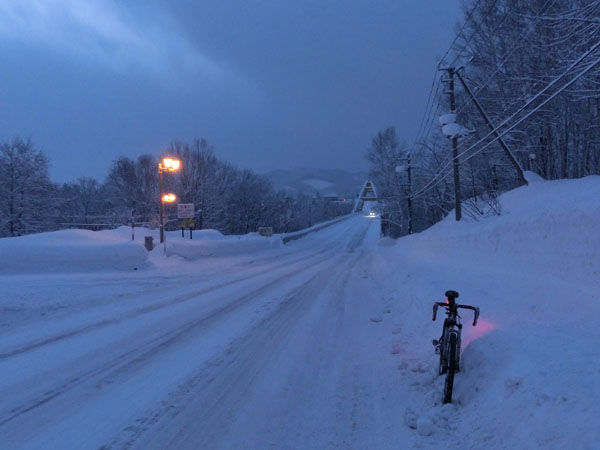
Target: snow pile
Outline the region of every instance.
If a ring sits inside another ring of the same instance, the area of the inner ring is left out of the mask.
[[[72,273],[96,271],[127,270],[136,270],[147,267],[158,258],[164,257],[163,246],[159,242],[158,230],[135,228],[133,239],[131,227],[123,226],[114,230],[94,231],[74,229],[9,238],[0,239],[0,273]],[[203,230],[193,231],[192,239],[189,238],[189,230],[186,230],[183,239],[180,231],[167,232],[167,256],[177,256],[190,260],[194,260],[208,256],[227,256],[249,254],[282,246],[281,236],[277,235],[266,237],[253,233],[241,236],[225,236],[216,230]],[[149,260],[149,255],[144,246],[145,236],[152,236],[154,245],[153,258]]]
[[[0,239],[0,273],[6,274],[15,273],[54,273],[65,272],[69,273],[110,270],[136,270],[144,265],[147,259],[147,252],[140,244],[131,241],[131,229],[123,227],[119,230],[100,232],[96,232],[84,230],[67,230],[16,237]],[[124,235],[128,229],[128,240]]]
[[[213,230],[190,233],[167,232],[167,258],[154,230],[136,229],[133,243],[130,228],[99,232],[73,230],[0,240],[0,274],[5,274],[0,327],[3,394],[0,408],[8,418],[0,428],[10,448],[86,448],[187,448],[203,441],[206,448],[559,449],[598,449],[600,400],[600,328],[597,317],[600,293],[599,269],[600,177],[548,182],[526,176],[532,183],[501,196],[501,215],[456,223],[452,215],[427,231],[394,241],[379,238],[379,218],[355,214],[283,247],[280,236],[224,236]],[[443,315],[431,322],[432,306],[449,288],[460,292],[459,302],[481,307],[480,324],[472,328],[470,312],[464,312],[461,369],[455,378],[453,404],[442,405],[443,383],[431,340],[440,337]],[[156,247],[151,253],[143,248],[144,236],[153,236]],[[72,276],[73,271],[129,271]],[[132,271],[143,264],[150,270]]]
[[[399,355],[400,383],[411,383],[415,388],[403,414],[405,425],[415,430],[415,441],[420,448],[596,449],[600,440],[600,430],[597,425],[600,400],[600,351],[595,343],[600,342],[600,329],[597,318],[600,292],[600,232],[600,177],[592,176],[580,180],[539,181],[501,195],[502,215],[472,223],[455,221],[453,212],[443,221],[425,232],[400,239],[395,246],[379,246],[379,252],[395,269],[393,291],[401,304],[402,314],[393,318],[413,344],[411,351]],[[461,372],[455,377],[454,404],[441,406],[443,378],[437,375],[438,356],[434,355],[431,339],[441,336],[442,319],[431,323],[431,303],[444,300],[443,293],[450,288],[460,292],[459,302],[481,307],[481,319],[477,327],[471,327],[471,313],[463,313],[463,347]]]
[[[167,252],[168,256],[177,255],[190,260],[194,260],[202,257],[211,256],[228,256],[253,253],[274,248],[281,247],[283,244],[279,235],[275,235],[267,237],[261,236],[257,233],[250,233],[246,235],[230,235],[226,236],[215,230],[203,230],[199,231],[194,231],[191,241],[189,238],[189,230],[183,239],[180,232],[169,232],[167,238]]]
[[[501,198],[501,216],[485,218],[478,222],[470,223],[466,217],[460,224],[455,221],[453,212],[426,232],[408,239],[404,248],[414,252],[417,257],[436,259],[442,250],[458,257],[450,263],[472,265],[474,258],[486,258],[486,267],[491,265],[511,271],[516,268],[539,271],[552,276],[586,279],[600,275],[600,266],[592,262],[600,259],[600,235],[597,231],[600,221],[600,176],[591,176],[583,179],[532,183],[504,194]]]

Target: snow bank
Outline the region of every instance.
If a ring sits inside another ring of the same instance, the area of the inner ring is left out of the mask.
[[[169,232],[167,238],[167,252],[168,256],[175,255],[192,260],[208,256],[227,256],[251,253],[279,247],[283,246],[280,235],[275,235],[267,237],[258,235],[258,233],[250,233],[242,236],[232,235],[226,236],[215,230],[202,230],[193,232],[193,239],[189,240],[189,230],[182,239],[180,232]]]
[[[96,232],[85,230],[69,230],[0,239],[0,273],[6,274],[17,273],[54,273],[65,272],[70,273],[112,270],[135,270],[149,266],[149,255],[144,246],[144,236],[152,236],[154,245],[153,258],[162,257],[162,246],[159,242],[158,230],[136,228],[134,232],[135,241],[132,241],[132,229],[124,226],[117,229]],[[189,240],[189,232],[187,229],[183,239],[180,231],[167,233],[167,255],[180,257],[191,260],[209,256],[226,256],[248,254],[283,246],[280,235],[265,237],[253,233],[241,236],[225,236],[217,230],[199,230],[193,232],[193,239]]]
[[[18,273],[71,273],[95,271],[126,270],[136,270],[145,264],[147,257],[147,252],[140,244],[131,241],[131,229],[124,229],[105,232],[96,232],[84,230],[67,230],[16,237],[0,239],[0,274]]]
[[[379,252],[395,269],[393,290],[401,303],[402,314],[394,318],[413,339],[413,351],[405,355],[399,365],[403,383],[412,383],[416,390],[406,409],[405,422],[413,429],[420,448],[441,448],[451,442],[459,448],[516,449],[596,449],[600,440],[600,430],[597,425],[600,401],[600,350],[595,343],[600,341],[600,329],[597,318],[600,293],[600,176],[574,180],[546,181],[539,179],[501,196],[502,215],[483,218],[479,222],[455,221],[453,213],[429,230],[399,239],[395,246],[378,246]],[[459,290],[459,302],[481,307],[481,320],[476,328],[471,327],[469,314],[464,312],[462,371],[456,376],[453,405],[441,405],[444,378],[437,375],[437,359],[430,342],[441,333],[441,320],[431,323],[431,304],[442,299],[446,289]],[[419,435],[418,422],[434,422],[436,431]]]
[[[600,260],[600,235],[597,231],[600,221],[600,176],[592,176],[577,180],[539,181],[516,189],[502,195],[500,199],[502,211],[500,216],[483,218],[478,222],[469,221],[468,217],[457,223],[452,212],[442,221],[423,233],[415,235],[403,240],[403,251],[409,250],[423,257],[434,259],[442,252],[461,256],[451,263],[471,265],[475,259],[486,257],[486,265],[494,265],[513,270],[517,267],[563,278],[574,278],[585,279],[600,275],[600,267],[592,262]]]

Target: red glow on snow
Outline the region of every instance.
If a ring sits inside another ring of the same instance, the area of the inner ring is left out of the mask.
[[[500,327],[499,325],[491,321],[480,318],[477,323],[475,327],[470,326],[472,323],[472,316],[466,317],[463,314],[463,343],[465,346],[474,340],[482,338],[490,332]],[[464,333],[466,329],[469,332]]]

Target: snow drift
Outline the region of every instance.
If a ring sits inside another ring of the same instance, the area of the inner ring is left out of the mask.
[[[600,438],[597,418],[600,411],[600,329],[597,318],[600,293],[599,266],[600,176],[577,180],[539,181],[501,195],[501,215],[455,223],[452,212],[444,221],[417,235],[377,241],[377,219],[356,215],[281,248],[281,237],[266,238],[254,235],[227,237],[213,231],[195,232],[193,241],[177,232],[167,233],[167,258],[159,245],[150,253],[143,248],[144,235],[159,236],[156,231],[137,229],[133,243],[129,228],[97,233],[73,230],[0,240],[0,273],[3,277],[1,334],[3,411],[22,411],[22,422],[6,423],[2,430],[18,442],[62,442],[54,448],[72,448],[76,439],[87,443],[127,442],[145,417],[165,417],[160,427],[149,420],[138,449],[147,441],[160,449],[159,438],[184,436],[180,429],[210,429],[191,442],[211,440],[227,449],[227,442],[263,443],[252,448],[317,448],[524,449],[597,449]],[[480,323],[472,328],[468,312],[464,316],[462,367],[455,379],[453,404],[442,405],[443,379],[439,374],[431,340],[440,336],[442,321],[431,322],[432,305],[450,288],[460,292],[459,302],[481,307]],[[64,390],[62,379],[76,380],[73,389]],[[49,392],[65,392],[62,396],[43,397]]]
[[[129,241],[120,233],[115,231],[105,232],[96,232],[84,230],[67,230],[29,235],[20,237],[0,239],[0,272],[5,274],[14,273],[66,273],[111,270],[136,270],[144,265],[147,259],[147,252],[140,244],[131,241],[131,231],[129,228]]]
[[[453,214],[423,233],[399,239],[395,246],[379,246],[379,253],[397,267],[395,293],[401,300],[404,314],[394,319],[414,336],[414,348],[402,357],[399,367],[403,375],[415,384],[419,393],[414,395],[404,414],[405,423],[413,429],[423,448],[591,449],[598,448],[600,433],[597,423],[600,400],[600,351],[595,343],[600,341],[600,329],[597,318],[600,287],[600,232],[600,176],[592,176],[578,180],[539,181],[501,195],[502,214],[475,221],[455,222]],[[431,304],[441,300],[447,288],[460,291],[459,302],[481,307],[481,323],[473,329],[468,314],[464,314],[462,371],[455,378],[454,404],[442,406],[443,377],[437,376],[437,360],[430,342],[441,334],[441,320],[431,323]]]

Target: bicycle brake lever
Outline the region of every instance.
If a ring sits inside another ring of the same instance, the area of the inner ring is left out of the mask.
[[[474,315],[473,326],[476,326],[478,319],[480,311],[479,307],[475,307],[474,310]]]
[[[436,320],[436,316],[438,307],[438,304],[436,303],[434,303],[433,308],[433,314],[432,321],[434,321]]]

